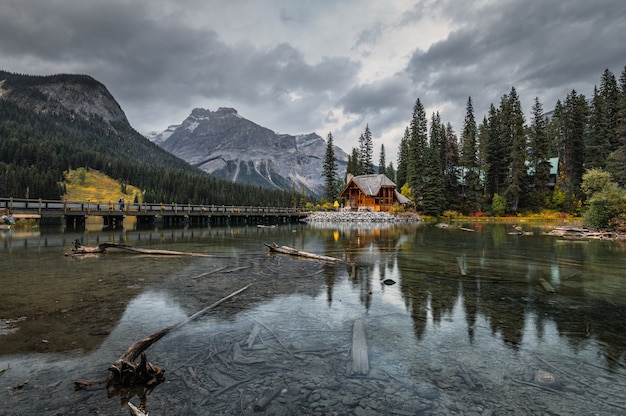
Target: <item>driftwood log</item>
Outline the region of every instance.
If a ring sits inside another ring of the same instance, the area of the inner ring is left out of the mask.
[[[78,238],[74,243],[74,247],[72,249],[72,255],[96,254],[105,253],[108,248],[116,248],[140,254],[159,255],[182,256],[193,256],[208,257],[208,254],[199,253],[185,252],[166,250],[145,249],[134,247],[129,245],[109,242],[102,243],[95,247],[91,247],[83,246]]]
[[[144,351],[160,339],[175,329],[179,328],[229,299],[239,294],[249,288],[252,284],[249,284],[208,306],[192,315],[183,321],[171,326],[165,328],[142,339],[132,344],[108,369],[109,374],[106,379],[106,384],[107,388],[111,386],[116,387],[126,387],[141,386],[152,387],[158,384],[164,380],[164,369],[148,363]],[[80,390],[95,384],[102,384],[102,381],[84,380],[79,380],[74,382],[74,390]],[[140,356],[140,363],[134,361]]]
[[[308,258],[318,260],[337,263],[343,263],[344,261],[340,259],[334,257],[316,254],[298,250],[290,247],[284,246],[279,246],[275,243],[272,245],[265,243],[263,244],[270,249],[270,252],[274,252],[279,253]]]

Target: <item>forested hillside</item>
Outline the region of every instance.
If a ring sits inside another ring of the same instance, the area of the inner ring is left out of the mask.
[[[63,171],[80,167],[96,169],[120,181],[134,185],[143,190],[143,200],[150,202],[166,202],[240,205],[289,206],[293,198],[291,193],[235,184],[212,177],[161,149],[131,128],[115,101],[111,102],[98,91],[99,99],[94,101],[85,88],[99,88],[101,84],[89,77],[77,76],[30,77],[1,72],[0,77],[0,190],[0,195],[21,198],[59,199],[64,195]]]
[[[584,215],[587,225],[602,227],[626,226],[626,67],[618,80],[607,68],[601,76],[599,86],[593,88],[593,97],[586,97],[573,89],[547,113],[538,97],[534,99],[530,120],[526,120],[517,91],[514,87],[500,98],[499,103],[491,105],[488,113],[477,120],[471,97],[467,100],[465,119],[458,138],[450,123],[443,123],[440,113],[433,113],[428,121],[423,102],[417,99],[400,145],[395,181],[414,202],[418,210],[435,215],[451,210],[473,215],[498,215],[536,212],[546,209]],[[353,150],[348,165],[348,173],[357,174],[372,173],[371,148],[371,134],[368,127]]]

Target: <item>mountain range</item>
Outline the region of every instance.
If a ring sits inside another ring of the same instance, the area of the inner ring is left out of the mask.
[[[251,184],[269,188],[305,190],[309,195],[322,196],[324,189],[323,164],[328,143],[316,133],[298,135],[280,134],[259,125],[241,116],[235,109],[222,107],[215,111],[196,107],[181,124],[169,126],[164,132],[146,135],[149,139],[167,151],[210,174],[233,182]],[[338,176],[343,177],[346,170],[348,155],[336,145],[334,151],[338,167]]]
[[[8,135],[1,144],[0,163],[8,164],[1,170],[12,173],[13,184],[0,186],[0,194],[56,196],[56,190],[48,191],[64,170],[81,166],[102,170],[122,181],[138,181],[156,198],[167,198],[159,192],[161,179],[144,177],[150,167],[158,169],[174,169],[229,182],[232,186],[218,185],[221,192],[220,200],[234,200],[237,194],[227,198],[222,190],[250,184],[267,190],[263,199],[275,198],[273,192],[304,191],[310,196],[321,196],[324,187],[322,169],[327,142],[315,133],[300,135],[279,134],[242,117],[233,108],[220,108],[216,111],[197,108],[179,125],[171,126],[163,132],[145,137],[132,128],[122,108],[104,85],[88,75],[64,74],[41,76],[18,74],[0,70],[0,128]],[[49,177],[36,193],[34,185],[28,186],[29,165]],[[339,177],[343,177],[347,162],[347,153],[335,146]],[[198,190],[188,198],[216,200],[215,192],[208,198],[210,190]],[[167,191],[184,199],[182,186]],[[19,134],[25,134],[25,139],[18,139]],[[136,179],[138,169],[143,173]]]
[[[127,183],[140,189],[144,201],[151,202],[173,201],[183,203],[223,205],[279,206],[292,206],[294,198],[288,190],[262,188],[229,181],[213,176],[193,166],[163,149],[132,128],[120,106],[104,85],[88,75],[61,74],[46,76],[37,76],[12,73],[0,70],[0,197],[58,199],[65,197],[65,173],[79,167],[97,170],[116,180],[124,190]]]

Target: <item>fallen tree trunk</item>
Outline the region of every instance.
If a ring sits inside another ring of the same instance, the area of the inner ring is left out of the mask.
[[[107,248],[116,248],[140,254],[161,255],[186,256],[195,256],[208,257],[208,255],[203,253],[183,252],[167,250],[144,249],[122,244],[108,242],[102,243],[95,247],[89,247],[83,246],[77,239],[74,244],[74,248],[72,250],[72,255],[105,253]]]
[[[263,244],[268,247],[271,252],[275,252],[294,256],[298,256],[318,260],[331,262],[338,263],[343,263],[344,261],[340,259],[333,257],[323,255],[319,255],[312,253],[301,251],[290,247],[284,246],[279,246],[275,243],[272,245],[265,243]]]
[[[154,333],[134,343],[117,359],[115,363],[108,368],[109,374],[106,380],[106,386],[115,386],[130,387],[138,385],[152,387],[164,380],[164,370],[147,362],[147,359],[144,351],[173,330],[179,328],[229,299],[244,291],[252,285],[250,284],[244,287],[217,301],[192,315],[185,320]],[[74,383],[74,390],[80,390],[95,384],[101,384],[101,381],[83,380],[79,380]],[[135,361],[138,356],[142,356],[140,362],[136,363]]]

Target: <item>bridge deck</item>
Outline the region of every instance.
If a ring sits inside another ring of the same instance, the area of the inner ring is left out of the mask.
[[[99,216],[112,218],[117,217],[132,216],[145,218],[150,217],[246,217],[280,217],[291,220],[304,218],[307,214],[301,210],[293,208],[234,206],[214,205],[170,204],[128,203],[124,204],[110,203],[43,200],[39,199],[28,199],[0,198],[0,215],[6,215],[10,213],[17,219],[22,218],[58,218]]]

